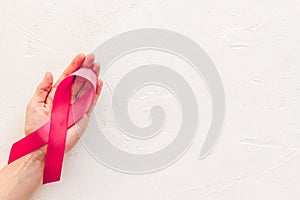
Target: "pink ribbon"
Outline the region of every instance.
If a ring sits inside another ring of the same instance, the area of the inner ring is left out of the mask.
[[[61,81],[56,90],[54,97],[50,121],[45,124],[35,131],[13,144],[10,153],[8,164],[38,149],[47,144],[48,144],[46,153],[43,180],[43,184],[54,182],[60,180],[62,166],[65,148],[67,129],[74,125],[91,107],[94,101],[96,90],[97,76],[91,69],[85,68],[81,68]],[[72,86],[75,76],[79,76],[90,82],[93,86],[88,92],[71,104],[70,103],[72,92]]]

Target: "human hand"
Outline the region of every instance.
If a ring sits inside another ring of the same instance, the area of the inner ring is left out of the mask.
[[[38,86],[33,97],[27,106],[26,111],[25,130],[25,136],[31,133],[39,128],[50,120],[52,108],[53,100],[56,89],[59,84],[63,79],[77,70],[81,67],[90,68],[98,75],[100,70],[100,64],[94,61],[95,59],[93,54],[88,54],[86,57],[84,54],[80,54],[75,57],[71,63],[65,70],[55,84],[53,86],[53,75],[49,72],[46,73],[42,81]],[[65,150],[68,151],[76,144],[86,128],[87,127],[91,112],[99,97],[103,84],[102,80],[98,80],[96,90],[96,94],[94,104],[90,110],[76,123],[73,126],[69,127],[67,131],[66,146]],[[85,82],[85,79],[80,77],[76,77],[72,87],[72,94],[71,101],[74,102],[78,98],[85,94],[92,86],[89,82]]]
[[[45,147],[24,156],[9,164],[4,166],[0,171],[0,199],[10,199],[21,200],[28,199],[35,189],[40,185],[43,173],[45,154]],[[99,63],[94,63],[94,54],[89,54],[86,56],[83,54],[78,54],[73,60],[69,66],[65,70],[57,81],[53,86],[53,77],[51,73],[46,73],[42,81],[38,86],[33,97],[27,106],[26,112],[25,129],[25,135],[28,135],[42,126],[50,120],[54,95],[57,87],[63,79],[81,67],[91,68],[99,76],[100,67]],[[103,83],[100,79],[97,83],[95,100],[93,105],[89,111],[76,123],[67,130],[66,146],[65,150],[67,151],[71,149],[77,142],[87,126],[91,112],[99,97]],[[85,94],[92,87],[91,84],[80,77],[76,77],[72,86],[72,94],[71,101],[73,102]]]

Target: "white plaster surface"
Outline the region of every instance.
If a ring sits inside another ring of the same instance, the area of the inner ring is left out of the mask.
[[[41,186],[31,200],[95,199],[116,200],[229,200],[278,199],[300,200],[300,104],[300,0],[230,0],[226,1],[174,0],[98,0],[90,1],[76,0],[72,1],[0,0],[0,163],[1,167],[7,162],[9,150],[12,143],[23,136],[25,106],[30,99],[36,86],[46,71],[52,71],[56,79],[74,55],[80,52],[89,52],[106,40],[119,33],[135,29],[149,27],[169,29],[185,34],[203,47],[215,63],[224,83],[227,100],[227,111],[223,135],[213,153],[203,161],[198,159],[199,152],[208,127],[211,114],[209,97],[200,77],[188,72],[189,66],[183,71],[180,62],[170,56],[152,52],[130,55],[119,60],[103,77],[106,82],[105,88],[98,107],[109,111],[105,106],[108,100],[105,96],[109,96],[108,87],[113,88],[120,76],[129,70],[132,65],[138,65],[144,62],[162,62],[171,64],[183,74],[192,87],[199,102],[200,117],[198,135],[194,143],[184,156],[172,166],[155,173],[144,175],[135,175],[123,174],[110,169],[95,161],[80,143],[67,155],[64,162],[62,180],[58,183]],[[136,92],[130,101],[130,111],[133,121],[142,127],[150,123],[146,110],[153,105],[159,103],[166,107],[167,117],[166,132],[154,141],[145,142],[138,145],[138,141],[124,140],[124,136],[116,133],[117,129],[111,124],[111,131],[104,132],[113,144],[130,152],[143,153],[151,152],[164,146],[175,136],[180,120],[180,111],[175,97],[161,88],[149,87]],[[105,119],[106,113],[101,113],[96,108],[96,115]]]

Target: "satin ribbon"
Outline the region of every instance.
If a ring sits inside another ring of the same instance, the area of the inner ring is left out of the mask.
[[[10,153],[8,164],[38,149],[47,144],[47,148],[45,160],[43,179],[43,184],[59,181],[60,179],[65,147],[67,130],[83,117],[83,115],[90,109],[93,104],[96,92],[97,76],[91,69],[85,68],[81,68],[76,71],[61,81],[61,82],[58,86],[54,95],[50,121],[45,124],[35,131],[13,144]],[[88,92],[78,99],[72,104],[70,102],[72,94],[72,87],[73,81],[76,76],[79,76],[85,79],[91,83],[93,87]]]

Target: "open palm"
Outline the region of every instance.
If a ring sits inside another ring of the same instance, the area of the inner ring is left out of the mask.
[[[78,54],[71,63],[65,70],[55,84],[53,86],[53,75],[49,72],[46,73],[42,81],[38,86],[33,97],[27,106],[26,112],[25,129],[25,136],[31,133],[39,128],[50,120],[52,108],[53,100],[56,89],[59,84],[64,78],[68,76],[81,67],[90,68],[99,76],[100,67],[99,63],[94,62],[95,59],[93,54],[88,54],[86,57],[85,54]],[[68,128],[67,132],[66,147],[66,151],[68,151],[76,144],[86,128],[88,124],[89,118],[94,106],[98,99],[102,88],[103,82],[99,79],[97,83],[96,94],[94,104],[90,110],[76,123],[72,126]],[[78,98],[79,98],[83,95],[92,87],[90,83],[85,81],[86,80],[80,77],[76,77],[72,87],[72,94],[71,101],[74,102]]]

